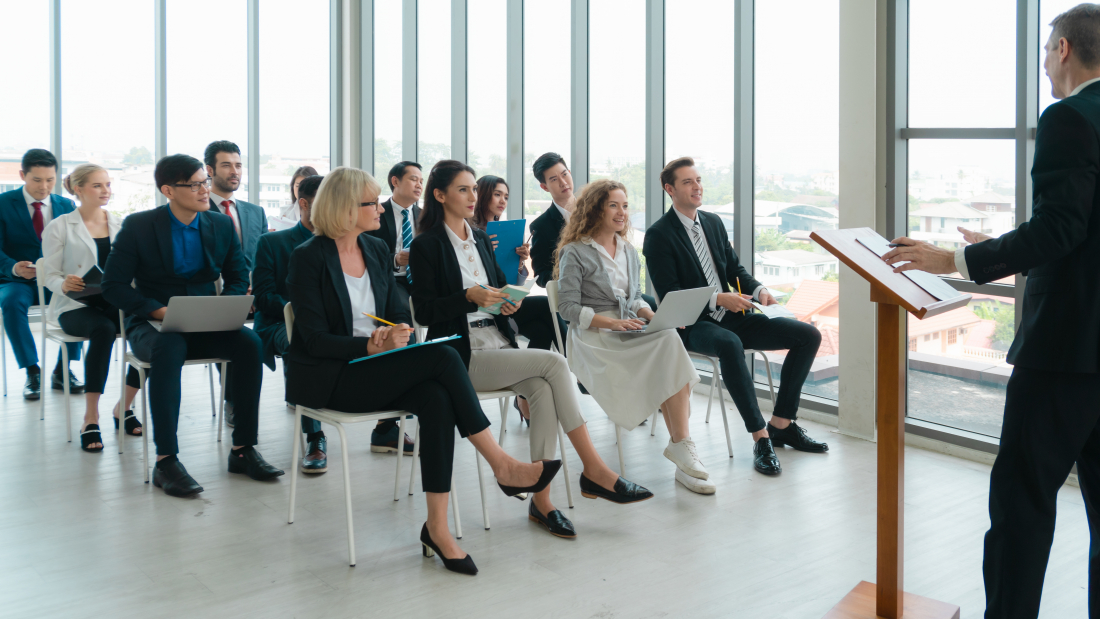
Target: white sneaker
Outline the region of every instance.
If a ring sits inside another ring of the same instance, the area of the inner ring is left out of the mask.
[[[678,468],[675,472],[675,480],[689,490],[696,493],[706,495],[713,495],[716,491],[716,485],[712,482],[705,480],[695,478],[686,474]]]
[[[664,456],[677,465],[679,470],[694,478],[705,480],[709,479],[709,474],[699,459],[694,442],[689,437],[676,444],[670,439],[664,451]]]

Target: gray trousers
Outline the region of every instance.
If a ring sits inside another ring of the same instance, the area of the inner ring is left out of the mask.
[[[532,461],[553,459],[556,453],[557,437],[557,426],[559,422],[567,433],[586,423],[581,415],[575,379],[570,372],[565,358],[559,354],[544,350],[502,348],[497,350],[472,350],[468,376],[476,391],[513,390],[526,398],[530,408],[530,449]]]

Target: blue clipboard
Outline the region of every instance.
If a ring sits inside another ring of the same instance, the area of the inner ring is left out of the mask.
[[[376,354],[355,359],[349,362],[349,365],[370,359],[403,351],[422,346],[431,345],[458,339],[463,336],[457,335],[450,336],[415,344],[411,344],[403,347]]]
[[[520,262],[519,257],[516,253],[516,249],[523,244],[523,240],[526,224],[525,218],[513,220],[488,222],[486,231],[490,236],[495,235],[498,243],[495,253],[496,261],[504,273],[508,284],[518,285],[519,266]]]

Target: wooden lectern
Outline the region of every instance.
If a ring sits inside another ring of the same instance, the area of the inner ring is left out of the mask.
[[[862,581],[826,615],[826,619],[959,619],[960,607],[903,592],[904,482],[904,424],[906,400],[906,311],[921,319],[965,306],[971,298],[965,294],[942,302],[902,274],[897,273],[876,254],[859,242],[859,238],[882,239],[871,227],[850,229],[813,231],[811,238],[869,282],[871,286],[870,300],[877,303],[877,385],[878,472],[877,491],[877,585]]]

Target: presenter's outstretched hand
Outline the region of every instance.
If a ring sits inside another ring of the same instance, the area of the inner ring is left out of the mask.
[[[936,246],[926,242],[904,237],[892,240],[890,244],[899,245],[883,256],[886,263],[893,266],[900,262],[908,262],[894,268],[895,273],[910,270],[919,270],[934,274],[950,274],[956,272],[954,260],[954,251]]]
[[[979,243],[994,238],[989,235],[982,233],[969,230],[961,226],[957,226],[957,230],[962,233],[966,241],[971,244]]]

